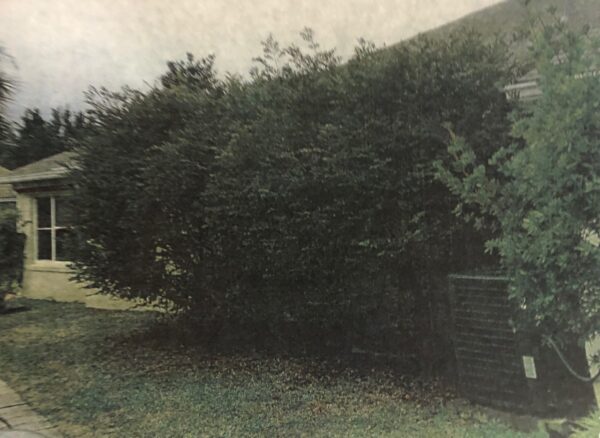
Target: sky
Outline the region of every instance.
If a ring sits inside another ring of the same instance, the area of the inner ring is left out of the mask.
[[[323,48],[335,48],[344,59],[351,55],[358,38],[362,37],[379,45],[392,44],[498,2],[499,0],[196,0],[0,0],[0,46],[11,57],[0,60],[0,68],[16,82],[16,89],[7,110],[9,117],[16,120],[25,108],[39,107],[46,115],[50,108],[60,107],[78,110],[84,107],[83,91],[91,85],[117,89],[124,85],[144,89],[163,72],[167,61],[182,59],[188,51],[199,57],[215,53],[217,70],[222,74],[226,72],[246,74],[252,64],[252,58],[261,54],[261,42],[271,34],[283,44],[299,42],[299,32],[307,26],[313,29],[317,40]]]

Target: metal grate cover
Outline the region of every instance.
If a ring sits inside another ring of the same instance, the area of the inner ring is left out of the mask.
[[[594,399],[591,385],[582,384],[571,377],[552,351],[542,346],[538,336],[514,331],[509,321],[516,313],[508,298],[508,278],[503,276],[469,275],[451,275],[449,279],[452,322],[452,338],[455,353],[458,383],[462,396],[475,402],[495,407],[530,413],[571,412],[582,410]],[[581,369],[586,367],[584,350],[574,344],[567,353],[571,361]],[[527,376],[524,361],[527,365]]]

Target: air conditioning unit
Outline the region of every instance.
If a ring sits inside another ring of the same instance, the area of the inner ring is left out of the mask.
[[[455,353],[458,387],[462,396],[472,401],[493,407],[524,413],[547,415],[584,414],[595,401],[592,384],[576,380],[563,364],[554,350],[543,345],[540,334],[517,332],[510,322],[518,311],[508,299],[508,278],[500,275],[467,275],[449,275],[449,285],[452,320],[451,335]],[[588,371],[588,365],[584,348],[577,346],[574,341],[563,353],[574,369]]]

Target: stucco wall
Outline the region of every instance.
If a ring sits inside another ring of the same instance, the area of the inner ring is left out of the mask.
[[[98,294],[97,291],[83,287],[80,283],[70,280],[72,273],[66,266],[52,266],[52,262],[26,264],[21,294],[27,298],[52,300],[64,302],[78,302],[83,303],[88,307],[104,309],[125,310],[136,308],[143,309],[135,306],[132,302],[103,295]]]
[[[89,307],[108,309],[132,309],[151,310],[146,307],[141,307],[135,303],[98,294],[95,290],[86,288],[81,284],[71,280],[72,274],[67,262],[50,261],[46,260],[40,261],[36,260],[36,205],[35,198],[39,196],[62,194],[67,192],[55,189],[50,190],[30,190],[17,193],[17,206],[20,216],[19,228],[26,235],[23,285],[21,291],[22,296],[35,299],[44,299],[68,302],[80,302]]]
[[[53,299],[59,301],[68,301],[85,302],[87,293],[84,288],[76,282],[70,281],[70,271],[65,267],[60,267],[52,266],[52,262],[47,262],[43,264],[39,263],[34,263],[26,264],[24,274],[22,292],[23,295],[30,298],[47,299]]]

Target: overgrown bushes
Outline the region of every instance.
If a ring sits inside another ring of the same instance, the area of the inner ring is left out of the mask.
[[[274,331],[285,324],[341,330],[350,336],[381,339],[382,328],[409,341],[429,330],[435,277],[465,264],[464,247],[482,240],[451,213],[456,201],[434,177],[433,161],[446,159],[447,125],[482,147],[482,156],[489,156],[507,137],[509,105],[497,83],[509,81],[515,72],[502,43],[484,44],[477,35],[466,33],[441,42],[421,38],[405,45],[378,50],[363,42],[350,62],[341,65],[334,52],[320,50],[309,31],[302,33],[309,52],[294,46],[282,48],[270,38],[249,80],[233,77],[217,80],[211,58],[171,64],[160,85],[145,93],[129,90],[118,93],[99,91],[92,98],[93,133],[81,147],[79,165],[72,175],[77,186],[75,199],[81,247],[75,263],[79,278],[107,293],[170,303],[212,321],[233,321]]]
[[[17,230],[17,220],[18,216],[15,208],[0,205],[0,306],[0,311],[3,307],[5,293],[12,291],[14,287],[20,283],[22,276],[23,265],[24,235]]]

